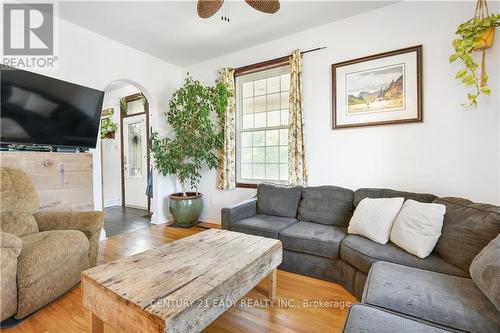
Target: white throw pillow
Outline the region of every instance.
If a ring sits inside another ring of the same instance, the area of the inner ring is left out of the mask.
[[[407,200],[403,206],[393,225],[390,237],[391,241],[408,252],[420,258],[425,258],[432,252],[441,234],[446,206],[439,204],[427,203],[423,203],[412,200]]]
[[[353,214],[348,227],[348,233],[353,234],[358,234],[368,238],[378,243],[385,244],[389,241],[392,226],[404,202],[404,198],[378,198],[376,199],[366,198],[361,200]]]

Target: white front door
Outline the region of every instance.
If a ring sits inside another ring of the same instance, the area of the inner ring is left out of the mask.
[[[123,118],[123,148],[124,178],[125,206],[147,209],[148,203],[148,198],[146,194],[147,178],[148,171],[147,168],[147,162],[146,115],[140,115]]]

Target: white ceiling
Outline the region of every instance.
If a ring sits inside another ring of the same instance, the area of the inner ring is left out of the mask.
[[[239,50],[294,33],[378,8],[394,3],[394,1],[291,1],[281,0],[281,8],[278,13],[271,15],[258,12],[241,1],[227,1],[230,23],[221,21],[219,13],[208,19],[202,19],[197,16],[196,1],[84,1],[59,2],[59,14],[61,18],[179,66],[184,66]]]

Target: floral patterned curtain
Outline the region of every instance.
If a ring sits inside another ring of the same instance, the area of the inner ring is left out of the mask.
[[[229,90],[230,96],[228,101],[228,105],[225,116],[224,146],[219,155],[219,161],[220,159],[219,167],[217,171],[217,188],[223,190],[228,190],[236,188],[235,165],[235,96],[235,91],[234,70],[227,68],[223,68],[218,71],[219,80],[227,85]]]
[[[307,185],[308,177],[306,164],[304,138],[304,118],[302,106],[302,85],[301,81],[302,77],[302,56],[299,50],[295,50],[290,58],[290,82],[289,115],[290,125],[289,129],[288,152],[289,185]]]

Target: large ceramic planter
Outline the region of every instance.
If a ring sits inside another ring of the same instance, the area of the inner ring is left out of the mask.
[[[182,196],[182,193],[175,193],[170,195],[169,209],[172,216],[174,220],[176,226],[183,227],[190,227],[198,223],[203,207],[202,193],[188,192],[186,196]]]

